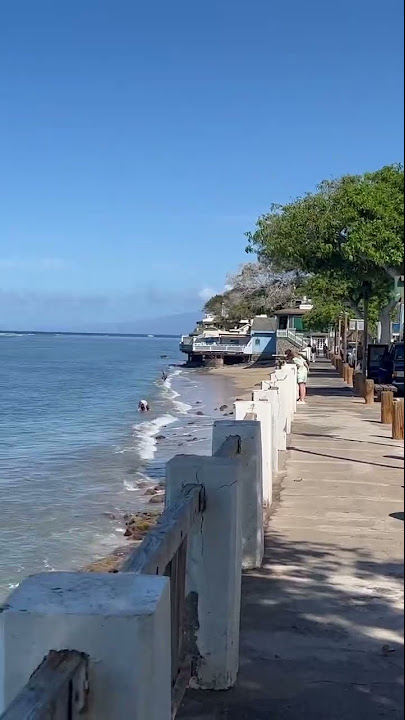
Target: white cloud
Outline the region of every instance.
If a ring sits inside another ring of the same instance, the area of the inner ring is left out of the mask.
[[[201,299],[205,302],[206,302],[212,297],[218,293],[215,289],[208,287],[204,287],[206,288],[201,289],[198,294]]]

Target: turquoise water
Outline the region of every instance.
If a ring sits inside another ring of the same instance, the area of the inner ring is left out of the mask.
[[[177,339],[45,336],[3,336],[0,342],[0,598],[26,574],[51,569],[67,569],[79,567],[117,545],[122,528],[119,514],[139,508],[142,493],[137,490],[139,481],[146,478],[150,469],[158,474],[155,437],[165,427],[177,427],[189,410],[171,386],[181,371],[169,369],[169,364],[181,361]],[[144,398],[149,400],[152,409],[147,418],[137,412],[138,401]],[[164,384],[160,379],[162,368],[169,371],[169,381]],[[117,512],[117,521],[110,516]]]

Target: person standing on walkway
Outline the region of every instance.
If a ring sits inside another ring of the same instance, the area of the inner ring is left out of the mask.
[[[297,365],[297,381],[299,389],[299,397],[298,404],[305,405],[306,403],[307,385],[309,366],[303,356],[297,353],[295,353],[291,350],[286,350],[286,359],[288,363]]]

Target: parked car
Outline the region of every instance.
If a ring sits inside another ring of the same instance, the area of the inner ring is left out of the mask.
[[[404,395],[404,374],[405,369],[404,360],[404,342],[399,342],[397,343],[393,343],[384,355],[383,354],[379,371],[379,381],[383,384],[391,384],[396,387],[399,395]]]

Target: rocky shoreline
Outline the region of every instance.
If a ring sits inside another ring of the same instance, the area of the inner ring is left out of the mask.
[[[116,548],[108,555],[91,563],[83,568],[84,572],[101,572],[115,573],[120,571],[131,553],[139,546],[147,534],[157,523],[164,509],[165,495],[165,485],[164,481],[152,486],[146,481],[139,484],[139,488],[144,490],[143,495],[148,505],[155,506],[149,510],[144,509],[131,514],[119,515],[111,512],[111,519],[122,522],[125,528],[124,535],[126,542]],[[227,403],[219,404],[213,408],[212,420],[222,417],[230,417],[234,415],[232,405],[233,399],[229,398]],[[189,420],[185,427],[189,427],[190,432],[182,437],[182,441],[175,444],[179,448],[199,440],[199,438],[195,433],[193,426],[197,424],[195,420]],[[200,408],[203,404],[200,400],[193,403],[195,417],[200,418],[206,415],[210,416],[212,411],[205,412]],[[159,445],[166,441],[166,435],[160,433],[155,439]]]

